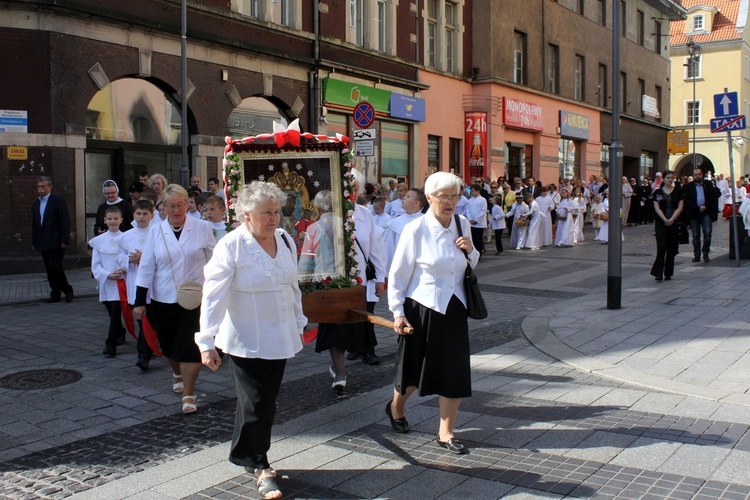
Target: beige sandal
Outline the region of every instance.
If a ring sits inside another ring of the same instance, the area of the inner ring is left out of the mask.
[[[183,378],[182,380],[182,375],[173,374],[173,392],[180,394],[183,393],[184,387]]]
[[[182,411],[184,415],[192,414],[197,412],[197,408],[196,399],[194,395],[184,395],[182,398]]]

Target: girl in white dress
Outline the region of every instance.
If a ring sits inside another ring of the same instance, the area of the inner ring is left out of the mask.
[[[519,246],[526,249],[537,250],[542,246],[544,235],[546,215],[539,202],[528,192],[525,197],[525,201],[529,206],[528,216],[531,220],[526,232],[526,238],[522,241],[519,237]]]
[[[517,221],[528,213],[529,209],[528,205],[523,202],[523,195],[519,193],[516,196],[516,201],[509,212],[507,212],[506,217],[513,217],[514,222],[511,231],[510,242],[511,248],[520,249],[519,240],[521,234],[523,234],[525,239],[525,234],[529,226],[521,227],[518,226]]]
[[[557,209],[557,226],[555,244],[560,247],[571,247],[574,245],[573,236],[573,222],[572,211],[576,208],[569,196],[569,192],[565,189],[560,191],[561,200]]]
[[[609,215],[609,201],[608,197],[603,200],[603,207],[602,214],[607,214],[607,220],[603,220],[600,229],[596,238],[595,239],[599,241],[603,244],[608,244],[608,225]],[[621,240],[624,241],[624,236],[621,231]],[[609,193],[607,189],[604,194],[608,196]]]
[[[603,205],[601,195],[597,194],[594,198],[594,201],[591,206],[592,220],[592,225],[597,233],[601,227],[602,222],[600,217],[603,209]]]
[[[608,244],[608,226],[609,206],[609,202],[608,198],[605,198],[602,203],[602,207],[600,217],[603,215],[608,219],[601,221],[601,226],[595,239],[599,241],[603,244]]]
[[[573,224],[573,234],[574,244],[585,240],[583,231],[585,215],[587,211],[585,198],[582,196],[580,187],[576,186],[573,190],[572,201],[574,205],[574,209],[572,210]]]

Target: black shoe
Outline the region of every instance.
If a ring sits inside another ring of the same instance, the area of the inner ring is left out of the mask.
[[[362,359],[363,363],[371,365],[378,365],[380,364],[380,360],[378,356],[374,354],[364,353],[362,357]]]
[[[696,256],[692,259],[693,264],[694,263],[700,262],[700,257]]]
[[[108,356],[110,357],[114,357],[117,355],[117,351],[115,346],[111,344],[106,344],[104,350],[103,349],[103,354]]]
[[[70,303],[74,298],[74,294],[72,289],[70,292],[66,293],[65,294],[65,301],[66,303]]]
[[[362,353],[358,352],[351,352],[347,355],[347,359],[350,360],[355,360],[359,359],[362,355]]]
[[[658,277],[655,277],[655,281],[660,282],[664,281],[662,280],[664,279],[660,276],[656,276]]]
[[[670,276],[665,276],[664,280],[665,279],[667,281],[671,280],[673,278]]]
[[[61,302],[61,297],[59,296],[53,297],[55,296],[52,296],[45,300],[46,303],[52,303]]]
[[[710,261],[710,259],[708,255],[705,255],[703,258],[704,263],[709,263]]]
[[[446,449],[452,453],[457,454],[464,454],[468,451],[462,443],[458,439],[454,438],[450,438],[446,441],[441,441],[438,436],[436,439],[437,444],[441,447]]]
[[[140,368],[142,371],[146,371],[148,369],[149,365],[149,359],[140,358],[135,362],[136,366]]]
[[[392,411],[391,406],[392,402],[388,402],[385,411],[386,415],[389,417],[391,425],[394,431],[398,433],[409,433],[409,425],[405,417],[394,419],[392,415]]]
[[[124,345],[126,340],[126,336],[125,335],[121,335],[123,336],[118,337],[116,341],[116,346],[120,346]]]

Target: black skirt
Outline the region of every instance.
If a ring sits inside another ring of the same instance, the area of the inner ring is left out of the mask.
[[[154,321],[154,325],[162,352],[167,359],[178,362],[190,362],[201,363],[201,358],[200,352],[194,339],[195,333],[200,330],[200,307],[193,310],[188,310],[175,303],[163,303],[152,300],[151,305]]]
[[[415,330],[411,335],[399,336],[399,344],[395,364],[394,388],[401,394],[405,394],[408,387],[418,387],[421,397],[435,394],[450,398],[465,398],[471,396],[470,355],[468,333],[467,312],[465,307],[454,294],[449,303],[445,315],[424,306],[412,299],[407,298],[404,307],[405,316]]]

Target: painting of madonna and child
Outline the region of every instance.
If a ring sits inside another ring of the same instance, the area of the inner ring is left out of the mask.
[[[287,194],[286,204],[282,206],[280,226],[293,237],[299,264],[299,281],[323,280],[328,277],[335,278],[344,277],[343,202],[340,153],[336,151],[295,152],[286,153],[240,153],[243,163],[244,184],[258,180],[274,183]]]

